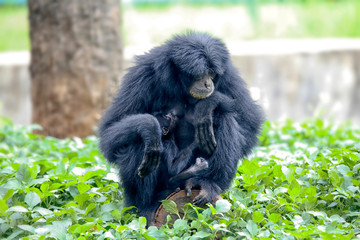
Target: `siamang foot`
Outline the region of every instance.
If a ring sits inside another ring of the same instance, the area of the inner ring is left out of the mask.
[[[200,187],[200,193],[194,198],[193,203],[194,204],[199,206],[203,206],[207,203],[209,203],[213,202],[216,197],[221,191],[221,190],[217,185],[217,184],[204,181],[204,180],[199,183],[199,181],[194,178],[188,180],[186,184],[185,189],[187,196],[191,196],[192,192],[192,189],[196,187]]]
[[[138,169],[138,174],[141,178],[145,177],[155,170],[159,166],[162,153],[163,152],[158,149],[154,149],[150,150],[146,150],[141,164],[139,168]]]
[[[204,170],[208,168],[209,167],[208,160],[207,162],[204,158],[200,157],[195,159],[197,160],[196,161],[194,166],[194,170],[195,172],[199,172],[200,170]]]
[[[156,208],[155,208],[151,206],[149,206],[149,209],[143,210],[138,212],[138,215],[141,216],[145,217],[147,221],[146,228],[148,228],[150,226],[155,225],[155,221],[154,223],[155,218]]]
[[[211,117],[208,121],[203,122],[199,123],[196,125],[195,134],[196,141],[199,149],[209,155],[212,155],[215,150],[216,146],[216,141],[215,139],[213,125]]]
[[[215,198],[215,196],[213,196],[205,189],[201,189],[199,194],[194,198],[193,203],[194,204],[199,206],[203,206],[207,203],[212,203]]]

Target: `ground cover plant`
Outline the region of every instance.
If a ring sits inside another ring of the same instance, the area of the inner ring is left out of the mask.
[[[145,228],[146,220],[131,213],[129,208],[124,208],[122,201],[122,190],[117,181],[116,172],[99,154],[97,138],[93,136],[82,140],[78,138],[62,140],[49,137],[43,137],[30,132],[37,126],[16,126],[2,119],[0,125],[0,239],[175,239],[351,239],[360,238],[360,129],[349,123],[341,124],[329,124],[319,119],[313,119],[299,123],[288,120],[284,122],[267,122],[264,127],[259,146],[253,154],[239,165],[236,177],[231,188],[216,205],[204,210],[188,205],[184,208],[185,216],[158,229],[154,227]],[[164,202],[167,210],[175,216],[178,210],[173,202]]]

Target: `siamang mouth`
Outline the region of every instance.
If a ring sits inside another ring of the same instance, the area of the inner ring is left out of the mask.
[[[190,91],[190,95],[195,98],[198,99],[204,99],[210,96],[211,96],[214,91],[214,88],[209,88],[211,89],[191,89]]]

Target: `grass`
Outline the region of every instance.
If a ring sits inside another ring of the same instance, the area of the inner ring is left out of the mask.
[[[342,37],[355,38],[360,37],[360,1],[354,0],[330,1],[321,0],[315,1],[300,1],[296,0],[286,1],[279,5],[279,1],[274,1],[259,0],[257,5],[251,4],[245,5],[252,19],[256,18],[255,30],[254,34],[251,38],[303,38]],[[0,6],[0,51],[28,50],[30,46],[29,43],[29,28],[27,18],[27,11],[26,7],[12,6]],[[220,11],[225,11],[234,6],[239,6],[236,0],[223,3],[218,1],[210,1],[208,5],[201,4],[197,1],[182,1],[181,7],[203,8],[207,6],[217,6]],[[159,14],[165,14],[167,10],[175,5],[164,1],[159,1],[158,5],[145,4],[135,5],[136,11],[145,12],[159,11]],[[274,12],[277,17],[267,18],[268,7],[281,7]],[[124,42],[127,42],[127,36],[137,29],[124,29]],[[289,18],[293,20],[292,24],[288,18],[284,18],[283,12],[290,12]],[[130,6],[124,5],[124,21],[126,21],[127,12],[126,9]],[[182,29],[192,27],[190,26],[182,26]],[[247,1],[239,1],[244,3]]]
[[[312,3],[309,1],[303,5],[297,5],[297,12],[299,13],[298,17],[301,21],[300,28],[292,35],[295,37],[305,37],[310,36],[315,38],[326,37],[348,37],[353,38],[360,37],[360,1],[348,1],[336,1],[325,3]]]
[[[12,125],[8,120],[0,118],[0,239],[58,239],[62,240],[69,239],[189,239],[270,239],[360,239],[360,130],[349,123],[337,125],[327,123],[319,119],[312,119],[301,123],[288,120],[284,122],[266,122],[260,141],[260,145],[251,157],[243,160],[239,166],[232,187],[222,195],[223,200],[205,210],[189,204],[184,207],[185,216],[174,223],[169,222],[160,228],[151,227],[146,229],[146,220],[131,213],[129,208],[125,208],[122,201],[122,189],[116,177],[116,171],[102,157],[97,147],[98,139],[92,136],[82,140],[78,138],[61,140],[49,137],[44,137],[30,133],[36,126],[25,127]],[[179,212],[174,202],[165,201],[165,209],[176,216]]]
[[[30,47],[29,33],[29,29],[27,17],[27,7],[5,6],[1,6],[0,9],[0,51],[9,51],[28,50]]]

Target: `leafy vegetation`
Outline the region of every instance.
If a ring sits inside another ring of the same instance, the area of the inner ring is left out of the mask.
[[[288,121],[282,123],[267,122],[264,127],[259,146],[251,157],[243,160],[238,169],[236,177],[231,188],[216,205],[204,210],[189,204],[184,207],[185,216],[172,224],[170,221],[159,229],[155,227],[145,228],[146,220],[133,214],[130,208],[124,208],[122,200],[122,190],[117,181],[116,170],[110,167],[102,157],[97,147],[97,138],[93,136],[82,140],[78,138],[61,140],[49,137],[44,137],[31,133],[36,126],[15,126],[0,117],[0,236],[4,239],[145,239],[304,239],[353,239],[360,236],[360,130],[348,123],[340,125],[326,123],[319,119],[311,120],[300,123]],[[165,201],[166,209],[177,216],[178,210],[173,202]]]

